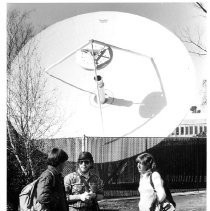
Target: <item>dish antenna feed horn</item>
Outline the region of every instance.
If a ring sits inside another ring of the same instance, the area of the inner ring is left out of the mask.
[[[100,100],[101,105],[102,103],[103,105],[106,101],[104,87],[104,83],[102,77],[103,76],[98,75],[93,77],[95,78],[94,79],[97,83],[98,91],[99,95],[99,99],[97,99],[97,104]]]

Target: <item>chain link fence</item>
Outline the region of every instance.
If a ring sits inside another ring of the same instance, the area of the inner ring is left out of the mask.
[[[123,138],[107,137],[85,137],[77,138],[56,139],[42,140],[45,147],[41,149],[46,153],[54,147],[59,147],[66,151],[69,156],[67,164],[64,170],[64,176],[70,172],[75,171],[77,167],[77,159],[81,151],[88,151],[92,153],[94,160],[94,170],[104,182],[105,196],[108,197],[134,196],[138,195],[138,190],[139,174],[137,169],[135,160],[139,153],[147,151],[153,154],[160,168],[160,171],[164,177],[170,189],[176,190],[197,189],[206,188],[206,138],[176,138],[172,137],[162,138],[158,137],[158,138],[151,137],[143,138],[121,137]]]
[[[207,150],[206,146],[207,142],[206,138],[176,138],[172,137],[162,138],[158,137],[158,138],[151,137],[143,138],[121,137],[85,137],[72,138],[54,139],[38,140],[33,143],[40,147],[33,152],[33,156],[37,178],[46,167],[47,167],[46,160],[48,152],[53,148],[56,147],[60,148],[67,152],[69,158],[63,173],[64,176],[77,169],[77,161],[80,151],[88,151],[92,153],[94,160],[94,172],[100,176],[104,183],[104,193],[106,198],[139,196],[138,195],[139,172],[138,172],[135,160],[139,153],[147,151],[153,154],[161,171],[161,173],[172,192],[190,190],[198,190],[206,188],[206,158]],[[18,206],[18,196],[19,192],[25,184],[22,180],[24,179],[19,170],[19,166],[9,149],[8,153],[9,163],[7,183],[8,210],[16,210],[14,207]]]

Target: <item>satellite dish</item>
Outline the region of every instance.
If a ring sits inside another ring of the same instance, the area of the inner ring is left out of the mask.
[[[194,87],[194,71],[192,63],[187,51],[179,39],[169,31],[157,23],[142,17],[132,14],[117,12],[94,12],[73,17],[57,23],[47,28],[35,37],[39,40],[37,48],[41,57],[41,64],[49,75],[50,86],[58,90],[57,95],[59,105],[65,115],[65,122],[58,134],[53,138],[78,137],[85,136],[108,137],[167,137],[183,119],[191,104],[191,99]]]

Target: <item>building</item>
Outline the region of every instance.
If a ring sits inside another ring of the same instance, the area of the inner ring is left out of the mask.
[[[198,136],[202,134],[207,134],[207,117],[206,113],[190,113],[181,123],[170,135],[170,137],[193,137]]]

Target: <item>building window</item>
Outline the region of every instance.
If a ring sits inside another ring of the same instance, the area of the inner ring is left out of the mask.
[[[188,135],[188,127],[185,127],[185,134]]]
[[[200,128],[200,134],[203,130],[203,127],[201,125]]]
[[[190,133],[192,136],[193,132],[193,126],[190,126]]]
[[[198,134],[198,127],[196,126],[194,126],[195,134]]]
[[[207,133],[207,126],[204,126],[204,132]]]
[[[181,127],[181,135],[184,135],[184,127]]]
[[[176,135],[179,135],[179,128],[177,126],[176,131]]]

